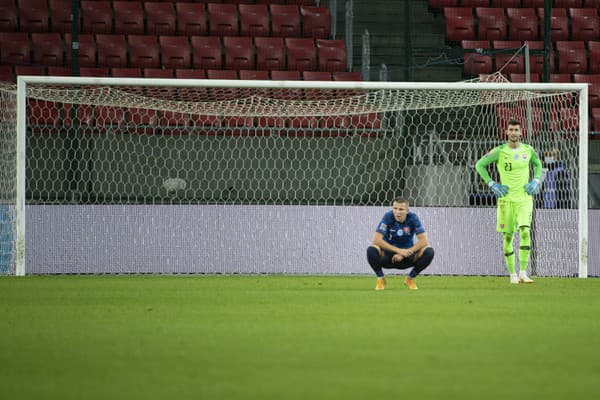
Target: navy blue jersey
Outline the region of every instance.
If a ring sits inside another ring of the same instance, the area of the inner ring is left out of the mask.
[[[399,248],[409,248],[413,246],[414,242],[414,236],[424,232],[425,230],[416,214],[412,212],[408,212],[407,216],[404,222],[400,223],[394,218],[393,211],[389,210],[383,217],[376,229],[376,231],[383,235],[383,240],[388,243]]]

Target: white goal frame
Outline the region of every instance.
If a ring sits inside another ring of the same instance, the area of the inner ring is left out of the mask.
[[[578,276],[585,279],[588,275],[588,85],[569,83],[517,83],[429,82],[378,82],[268,81],[169,79],[152,79],[150,85],[158,87],[208,87],[307,89],[344,89],[367,90],[406,89],[427,91],[432,90],[477,90],[486,91],[501,90],[570,91],[577,92],[580,98],[579,109],[579,147],[578,188],[579,192],[578,205]],[[26,272],[26,250],[25,245],[26,231],[26,168],[26,110],[28,85],[33,84],[64,85],[83,85],[90,86],[99,85],[122,86],[148,86],[150,80],[142,78],[103,78],[69,77],[20,76],[17,80],[17,118],[16,131],[17,135],[16,196],[16,228],[15,253],[16,275],[23,276]]]

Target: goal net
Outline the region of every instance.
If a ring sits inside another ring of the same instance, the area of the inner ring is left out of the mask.
[[[587,275],[587,264],[580,261],[588,229],[582,232],[586,188],[578,171],[587,166],[587,106],[584,85],[477,83],[407,83],[191,80],[106,78],[25,77],[19,79],[20,98],[14,86],[2,87],[2,181],[0,187],[2,202],[2,273],[230,273],[371,274],[365,255],[375,228],[394,196],[405,196],[422,221],[437,255],[427,274],[505,275],[500,236],[495,231],[495,200],[473,169],[477,159],[503,141],[506,122],[513,117],[522,121],[525,140],[541,154],[556,149],[569,173],[568,184],[559,189],[566,200],[557,208],[548,208],[539,195],[534,219],[531,275],[554,276]],[[20,238],[14,210],[19,187],[25,200],[23,226],[25,250],[21,271],[14,243]],[[17,183],[16,138],[26,137],[26,166],[23,181]],[[16,99],[24,129],[16,132]]]

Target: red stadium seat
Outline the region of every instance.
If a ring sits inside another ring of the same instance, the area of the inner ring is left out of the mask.
[[[143,75],[145,78],[162,79],[172,79],[175,77],[173,69],[167,68],[143,68]],[[154,88],[157,90],[166,90],[161,88]]]
[[[337,71],[332,73],[332,77],[334,81],[363,81],[362,76],[360,72],[353,72]]]
[[[551,73],[549,81],[552,83],[571,83],[572,79],[571,74],[567,73]]]
[[[78,51],[78,63],[80,67],[96,67],[96,43],[93,34],[80,34],[78,37],[79,46]],[[70,32],[63,34],[66,54],[66,65],[72,65],[72,41]]]
[[[45,69],[43,66],[35,65],[37,66],[29,65],[18,65],[14,66],[15,76],[42,76],[46,75]]]
[[[521,0],[491,0],[490,2],[490,6],[492,7],[505,8],[511,8],[520,7],[521,5]]]
[[[478,40],[504,40],[507,36],[507,20],[504,12],[504,8],[499,8],[477,7],[475,10],[475,14],[478,19],[479,26],[478,29]]]
[[[126,67],[115,67],[111,68],[111,75],[114,77],[120,77],[139,78],[143,77],[142,69],[141,68],[133,67],[130,68]]]
[[[227,36],[223,38],[223,45],[225,53],[225,68],[237,70],[244,69],[252,70],[256,67],[254,54],[255,55],[251,37],[237,37]]]
[[[191,36],[196,35],[205,35],[207,32],[207,16],[204,3],[195,3],[175,2],[176,13],[178,29],[178,34]]]
[[[600,37],[600,16],[591,14],[589,15],[582,13],[575,13],[571,15],[571,40],[582,40],[586,41],[591,40],[598,40]],[[595,13],[595,9],[569,9],[572,10],[593,10]]]
[[[47,74],[50,76],[71,76],[72,74],[72,68],[70,67],[60,67],[50,66],[48,67],[47,68]]]
[[[216,36],[193,36],[190,38],[193,58],[193,67],[201,69],[220,69],[223,65],[221,43],[220,38]]]
[[[527,77],[525,73],[511,73],[510,76],[510,80],[511,82],[515,82],[522,83],[527,82]],[[529,82],[541,82],[540,75],[539,73],[530,73]]]
[[[239,4],[238,6],[240,17],[240,34],[243,36],[270,36],[270,19],[268,9],[266,4]]]
[[[319,39],[328,39],[331,35],[331,31],[332,17],[328,7],[302,6],[300,8],[300,12],[302,19],[302,36]]]
[[[237,9],[235,4],[208,3],[207,7],[208,13],[209,29],[211,35],[228,36],[235,36],[239,35],[238,20]]]
[[[538,19],[534,8],[507,8],[506,11],[508,19],[507,19],[509,27],[509,32],[508,36],[510,40],[539,40],[539,28]]]
[[[207,78],[210,79],[232,80],[236,80],[238,79],[237,72],[232,70],[216,70],[208,69],[206,72]]]
[[[48,0],[49,8],[50,26],[51,32],[66,33],[70,33],[72,29],[71,14],[72,0]]]
[[[150,68],[155,68],[160,66],[159,48],[158,46],[157,37],[153,35],[128,35],[127,39],[129,50],[129,67]]]
[[[110,1],[86,0],[82,0],[80,6],[80,10],[82,21],[82,33],[112,33],[113,29],[113,13]]]
[[[64,48],[62,39],[59,33],[31,33],[31,39],[33,54],[33,63],[46,66],[64,66]]]
[[[110,76],[108,67],[81,67],[79,71],[81,77],[106,77]]]
[[[578,8],[582,7],[584,1],[580,0],[554,0],[553,3],[553,7],[560,8]]]
[[[588,89],[588,99],[590,108],[596,107],[600,107],[600,74],[573,74],[573,79],[574,83],[589,83],[590,85]]]
[[[96,34],[97,58],[97,66],[116,67],[128,67],[127,52],[127,44],[125,34]]]
[[[584,43],[580,41],[556,41],[556,49],[559,61],[558,72],[575,74],[578,73],[587,73],[588,67],[587,53],[584,46]]]
[[[522,7],[525,8],[533,7],[536,8],[543,8],[544,6],[544,0],[522,0]]]
[[[18,0],[19,16],[19,21],[20,31],[27,32],[33,32],[44,33],[49,31],[49,12],[47,4],[45,0],[42,1],[38,0]]]
[[[510,52],[495,52],[495,62],[496,70],[501,72],[506,75],[514,73],[520,73],[524,72],[524,57],[521,51],[517,56],[516,54],[521,47],[521,41],[503,41],[495,40],[491,43],[495,50],[510,50]]]
[[[283,38],[277,37],[255,37],[254,41],[256,48],[256,55],[257,69],[266,70],[286,70],[286,52]]]
[[[239,79],[244,80],[269,80],[269,72],[265,70],[240,70],[239,73]]]
[[[0,32],[0,64],[31,64],[31,55],[30,57],[31,47],[29,41],[28,33],[24,32]]]
[[[448,8],[444,9],[444,14],[446,22],[446,40],[450,42],[459,42],[462,40],[473,40],[476,38],[475,29],[475,19],[472,13],[472,8],[468,7],[460,7],[456,8]]]
[[[271,16],[271,28],[272,36],[281,37],[301,37],[301,16],[297,5],[292,5],[270,4],[269,8]]]
[[[12,65],[0,65],[0,82],[14,82],[15,80],[15,76]]]
[[[345,71],[347,67],[347,55],[345,43],[343,40],[339,40],[317,39],[316,42],[319,64],[319,70],[324,71]]]
[[[566,12],[566,9],[562,8],[553,8],[551,15],[551,40],[554,41],[569,40],[570,37],[569,32],[569,19]],[[544,37],[543,27],[544,21],[544,8],[538,8],[538,15],[540,22],[540,38],[543,39]]]
[[[8,2],[4,2],[0,4],[0,32],[12,32],[17,31],[18,25],[17,8],[13,0]]]
[[[331,81],[332,79],[332,74],[331,72],[323,71],[303,71],[302,74],[303,80],[308,81]]]
[[[172,2],[144,2],[144,7],[146,15],[146,31],[148,34],[165,35],[176,35],[176,22],[177,22],[175,9]]]
[[[159,40],[162,66],[166,68],[191,68],[191,51],[187,36],[159,36]]]
[[[145,34],[144,23],[144,13],[141,1],[121,1],[117,0],[113,2],[115,32],[125,34]]]
[[[313,39],[305,38],[285,38],[285,42],[287,50],[287,63],[288,69],[293,70],[304,71],[309,70],[307,71],[317,70],[317,54]]]
[[[491,0],[461,0],[461,6],[464,7],[473,7],[471,8],[480,7],[489,7],[490,1]]]
[[[594,74],[600,73],[600,41],[591,41],[587,42],[589,53],[589,73]]]
[[[478,40],[474,41],[463,40],[461,43],[461,47],[466,50],[464,54],[464,62],[463,71],[466,75],[471,76],[482,74],[489,74],[493,72],[493,63],[492,56],[488,54],[481,54],[474,52],[470,52],[467,50],[490,49],[490,45],[489,41],[482,41]]]

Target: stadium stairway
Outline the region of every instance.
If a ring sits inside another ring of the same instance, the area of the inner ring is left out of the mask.
[[[371,80],[379,80],[379,71],[382,63],[387,66],[389,81],[460,81],[462,77],[462,66],[449,63],[439,62],[447,57],[451,59],[453,51],[445,42],[445,25],[443,17],[430,11],[427,0],[399,1],[372,0],[368,2],[354,2],[353,64],[355,72],[361,70],[362,56],[362,37],[365,30],[369,30],[371,51]],[[345,32],[345,7],[338,1],[337,18],[337,37],[343,37]],[[411,46],[408,52],[405,28],[408,22],[411,28],[410,42]],[[413,57],[406,58],[411,52]]]

